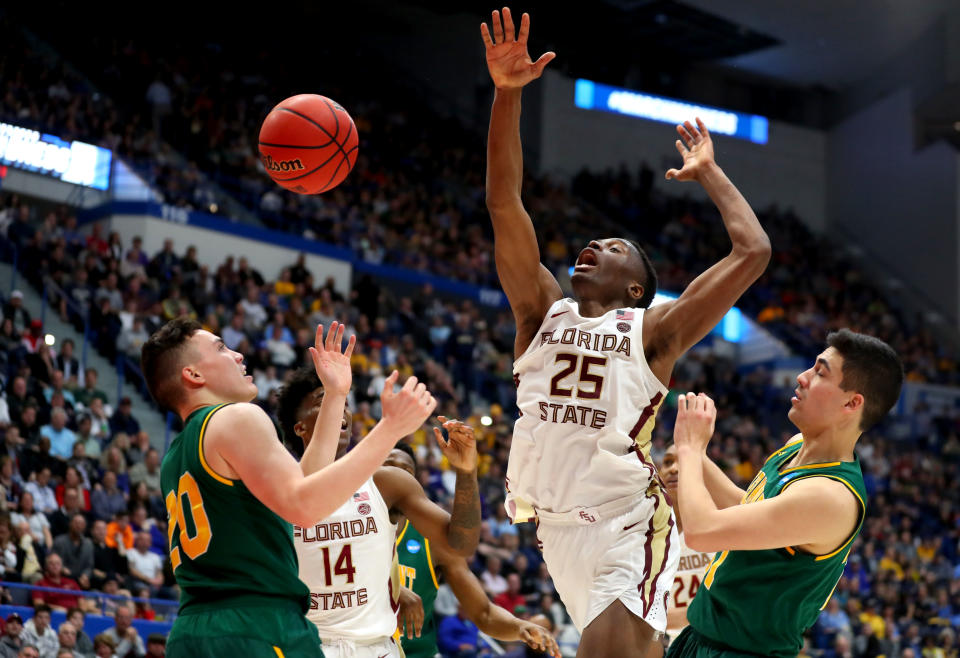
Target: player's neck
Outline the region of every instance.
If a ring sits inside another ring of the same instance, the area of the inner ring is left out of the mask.
[[[856,443],[860,435],[860,431],[844,430],[834,428],[817,433],[803,433],[803,443],[800,449],[790,463],[791,467],[812,464],[840,461],[853,461]]]
[[[593,300],[580,298],[578,301],[578,312],[580,316],[592,318],[602,316],[610,311],[628,306],[623,300]]]
[[[202,389],[193,393],[187,401],[178,409],[178,414],[184,422],[194,412],[205,407],[232,403],[236,400],[221,399],[204,389]]]

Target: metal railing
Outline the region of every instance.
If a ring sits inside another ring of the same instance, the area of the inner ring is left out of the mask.
[[[92,590],[76,590],[38,586],[20,582],[0,581],[0,587],[12,590],[27,590],[31,592],[38,592],[67,595],[80,598],[96,599],[100,608],[101,614],[105,614],[109,601],[114,601],[120,604],[129,603],[137,603],[149,605],[158,613],[169,609],[170,622],[175,615],[180,603],[170,599],[162,599],[146,598],[117,594],[116,595]]]

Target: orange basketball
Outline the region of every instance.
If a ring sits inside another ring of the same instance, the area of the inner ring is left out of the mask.
[[[269,176],[282,187],[301,194],[317,194],[332,189],[343,181],[355,164],[358,153],[358,134],[352,118],[339,104],[323,96],[311,94],[301,94],[286,99],[273,108],[264,120],[259,135],[259,150],[263,164]]]

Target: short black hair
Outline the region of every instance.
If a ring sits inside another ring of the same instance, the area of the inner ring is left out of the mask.
[[[281,428],[283,440],[291,452],[301,457],[304,450],[303,442],[296,434],[294,427],[299,420],[299,409],[304,400],[318,388],[323,386],[313,367],[303,367],[296,370],[281,389],[278,396],[277,418]]]
[[[179,376],[182,365],[182,358],[188,341],[198,331],[202,329],[201,323],[186,317],[180,317],[168,322],[151,335],[142,347],[141,356],[141,369],[150,394],[161,408],[174,411],[183,394]]]
[[[415,452],[412,447],[404,441],[400,441],[395,445],[393,449],[402,451],[410,457],[413,463],[415,473],[419,472],[418,471],[418,461]]]
[[[656,271],[651,260],[647,254],[637,241],[630,239],[625,240],[635,248],[642,262],[645,272],[645,280],[643,284],[644,292],[642,296],[636,300],[635,307],[640,308],[648,308],[652,302],[656,294],[658,285],[658,279]]]
[[[853,390],[863,395],[865,401],[859,429],[865,431],[877,423],[893,408],[899,397],[904,376],[903,365],[897,353],[884,341],[868,335],[857,333],[845,328],[831,333],[827,337],[827,345],[834,348],[843,358],[841,388],[845,391]]]

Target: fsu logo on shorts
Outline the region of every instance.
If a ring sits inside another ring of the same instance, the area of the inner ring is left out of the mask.
[[[367,515],[371,512],[371,508],[369,504],[365,503],[361,503],[358,507],[358,512],[362,515]]]
[[[631,325],[626,322],[617,322],[617,328],[620,332],[624,333],[628,333],[631,329]]]

